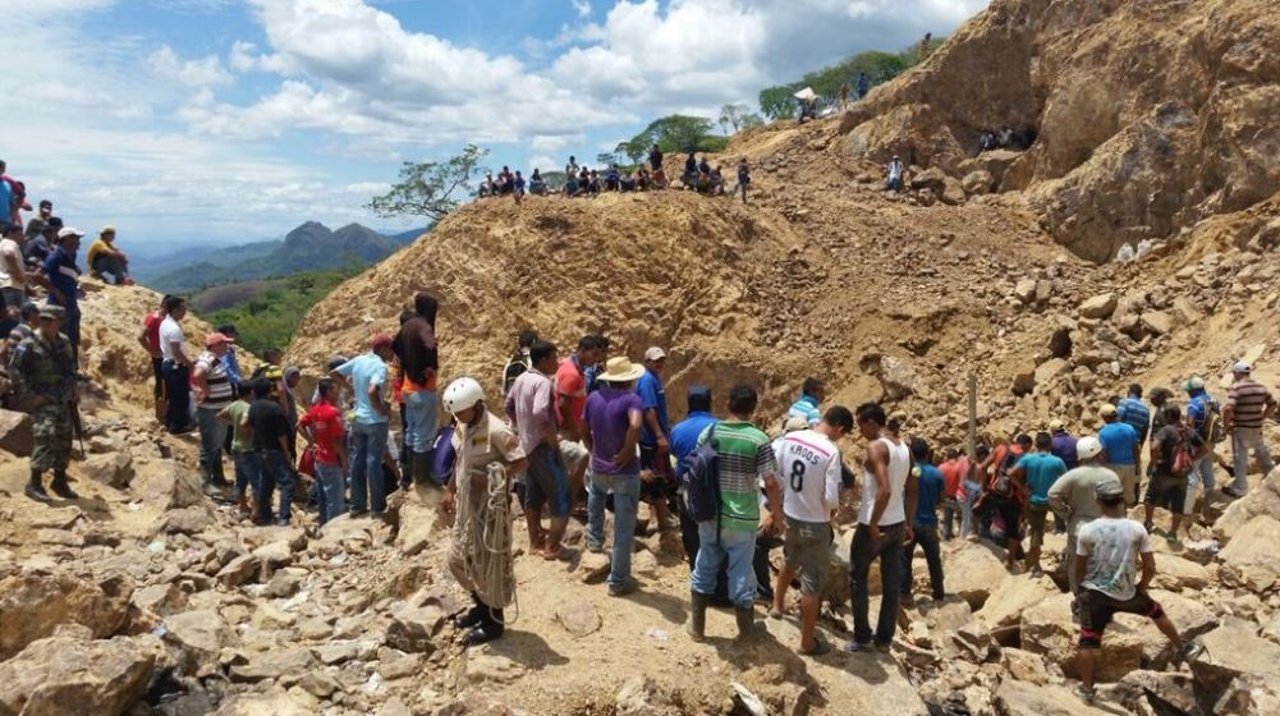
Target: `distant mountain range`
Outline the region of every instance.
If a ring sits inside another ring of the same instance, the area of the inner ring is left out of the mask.
[[[132,267],[135,278],[145,285],[162,292],[188,294],[213,286],[272,278],[286,277],[299,272],[369,265],[378,262],[415,240],[429,229],[424,228],[393,234],[380,233],[356,223],[332,230],[318,222],[308,221],[289,232],[282,240],[268,240],[233,246],[205,247],[133,262],[141,265]]]

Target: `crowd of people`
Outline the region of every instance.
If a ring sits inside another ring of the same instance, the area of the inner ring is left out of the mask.
[[[570,156],[563,173],[563,185],[554,188],[544,179],[540,168],[535,168],[527,181],[519,170],[512,172],[507,165],[496,175],[487,171],[476,194],[481,199],[511,196],[516,203],[522,202],[526,193],[541,196],[557,193],[570,198],[594,197],[603,193],[616,192],[622,193],[655,191],[671,188],[671,183],[663,167],[664,153],[656,143],[650,150],[647,161],[631,167],[622,167],[617,163],[608,163],[602,170],[580,165],[574,156]],[[689,151],[680,178],[683,188],[711,196],[740,195],[744,203],[748,203],[748,188],[751,181],[749,164],[745,158],[739,159],[736,169],[737,182],[731,188],[726,181],[723,164],[711,165],[705,153],[699,158],[696,152]]]

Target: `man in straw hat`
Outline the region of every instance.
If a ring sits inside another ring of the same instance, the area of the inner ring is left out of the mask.
[[[467,630],[466,639],[471,646],[499,638],[505,630],[503,609],[514,601],[515,587],[511,553],[511,523],[507,513],[512,476],[526,470],[528,462],[517,436],[502,419],[486,408],[483,389],[475,379],[465,377],[454,381],[445,390],[442,397],[444,408],[457,420],[457,428],[451,440],[457,455],[453,474],[441,506],[447,511],[456,511],[448,562],[451,573],[472,595],[474,607],[453,622],[457,628]]]
[[[596,378],[604,387],[588,396],[584,414],[584,440],[591,454],[589,468],[587,546],[592,551],[603,552],[605,503],[608,495],[613,493],[615,518],[608,591],[611,596],[621,596],[634,591],[636,585],[629,571],[641,490],[640,477],[641,466],[637,453],[645,409],[642,399],[632,388],[645,372],[644,366],[633,364],[626,356],[617,356],[607,362],[605,371]]]

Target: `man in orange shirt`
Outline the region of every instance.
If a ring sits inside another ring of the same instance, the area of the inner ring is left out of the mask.
[[[954,523],[962,515],[961,504],[963,497],[963,476],[961,472],[960,458],[961,452],[955,448],[947,451],[947,459],[937,466],[944,478],[944,490],[942,506],[943,510],[943,539],[949,541],[955,537]]]
[[[429,481],[429,452],[434,441],[437,418],[437,393],[438,351],[435,327],[439,303],[433,296],[419,292],[414,297],[414,315],[402,325],[394,341],[394,348],[403,376],[402,390],[405,408],[405,446],[410,454],[408,459],[415,482],[424,484]]]

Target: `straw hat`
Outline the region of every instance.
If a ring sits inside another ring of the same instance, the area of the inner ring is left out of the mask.
[[[616,383],[625,383],[637,380],[645,374],[645,368],[641,365],[634,364],[625,356],[619,356],[609,359],[606,365],[606,371],[598,376],[597,379],[605,382]]]

